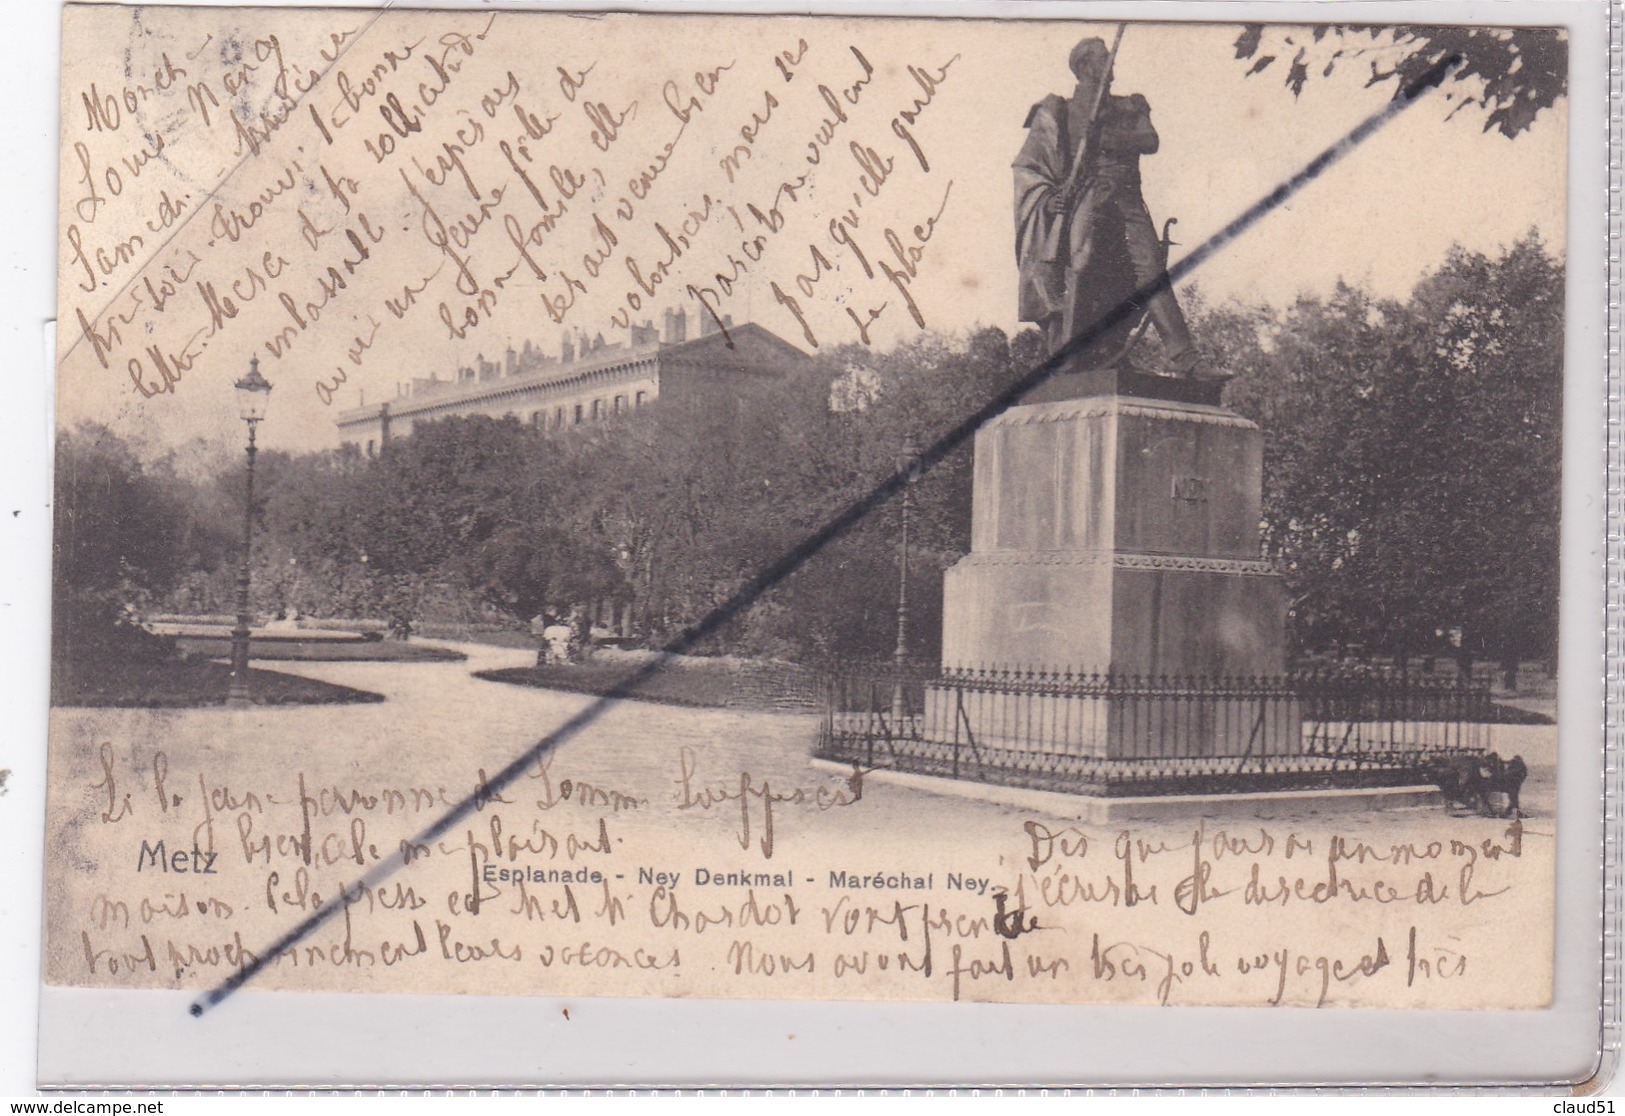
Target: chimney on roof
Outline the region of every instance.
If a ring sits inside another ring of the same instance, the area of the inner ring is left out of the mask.
[[[724,330],[732,330],[734,326],[732,315],[723,315],[719,325],[714,315],[710,314],[701,315],[700,322],[701,329],[700,336],[709,336]]]
[[[574,343],[570,333],[567,329],[564,333],[561,350],[561,361],[566,364],[573,362],[576,356]]]
[[[516,374],[518,370],[518,364],[517,353],[510,343],[506,350],[505,357],[505,375],[512,376]]]
[[[666,310],[664,316],[663,340],[668,344],[676,344],[686,341],[687,319],[686,311],[682,308]]]

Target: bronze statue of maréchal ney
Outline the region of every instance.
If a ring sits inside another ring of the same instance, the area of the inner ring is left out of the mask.
[[[1014,163],[1016,248],[1020,272],[1019,317],[1042,328],[1051,355],[1081,332],[1092,329],[1115,308],[1141,291],[1135,305],[1098,333],[1073,364],[1074,368],[1106,367],[1124,362],[1139,318],[1147,315],[1162,339],[1167,366],[1177,375],[1200,379],[1221,379],[1205,372],[1177,300],[1166,281],[1167,246],[1158,235],[1141,193],[1139,157],[1157,152],[1160,139],[1151,121],[1149,104],[1143,95],[1117,96],[1109,93],[1113,53],[1100,38],[1085,38],[1072,51],[1068,62],[1078,82],[1070,98],[1052,93],[1030,109],[1026,122],[1027,138]]]

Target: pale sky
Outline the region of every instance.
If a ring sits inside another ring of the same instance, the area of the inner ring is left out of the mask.
[[[1452,242],[1490,253],[1537,226],[1554,253],[1563,251],[1567,106],[1561,103],[1515,141],[1482,132],[1483,114],[1469,107],[1447,122],[1450,105],[1432,93],[1204,266],[1197,279],[1209,298],[1256,299],[1285,306],[1300,292],[1325,293],[1340,279],[1391,296],[1407,295],[1423,271],[1439,265]],[[1314,75],[1297,100],[1283,84],[1286,59],[1249,78],[1231,48],[1238,28],[1225,25],[1129,26],[1119,51],[1114,92],[1146,94],[1162,141],[1161,152],[1142,161],[1145,198],[1156,222],[1176,216],[1174,260],[1209,236],[1392,98],[1392,83],[1364,89],[1365,63],[1344,61],[1330,79]],[[1063,54],[1056,66],[1013,68],[1006,112],[1012,118],[1048,91],[1065,92]],[[993,190],[987,204],[1008,203]]]
[[[669,251],[653,224],[679,234],[685,213],[710,196],[712,207],[651,297],[645,287],[634,322],[678,306],[699,313],[685,287],[719,289],[718,270],[733,272],[721,310],[808,348],[797,319],[771,292],[777,282],[825,347],[858,339],[853,316],[886,305],[868,331],[877,349],[918,332],[898,285],[863,275],[857,257],[831,241],[830,220],[848,211],[866,259],[897,264],[883,233],[918,251],[907,290],[927,328],[958,333],[981,323],[1016,330],[1011,173],[1028,107],[1048,93],[1070,93],[1067,53],[1081,36],[1112,33],[1108,24],[675,16],[586,18],[508,13],[391,13],[369,28],[370,13],[150,9],[138,30],[124,8],[84,9],[65,52],[60,421],[94,418],[154,444],[234,439],[229,386],[255,354],[278,387],[263,443],[297,449],[336,444],[335,413],[394,395],[396,385],[531,341],[556,354],[564,326],[621,339],[611,319],[633,286],[624,256],[635,257],[645,277]],[[1401,297],[1457,243],[1492,254],[1535,226],[1554,252],[1564,248],[1566,102],[1514,141],[1482,130],[1483,116],[1431,94],[1193,275],[1211,302],[1235,298],[1287,305],[1299,292],[1326,293],[1339,279]],[[1391,99],[1392,86],[1364,89],[1365,61],[1345,62],[1331,78],[1313,77],[1297,101],[1281,83],[1285,62],[1253,78],[1233,56],[1237,25],[1130,25],[1122,42],[1113,91],[1147,95],[1163,147],[1143,161],[1144,191],[1155,221],[1178,217],[1176,260]],[[96,130],[83,97],[151,79],[164,54],[219,90],[241,84],[220,59],[265,57],[243,90],[222,99],[207,129],[176,90],[141,93],[131,121],[167,137],[161,157],[131,174],[137,130]],[[296,78],[321,65],[319,51],[350,30],[341,59],[239,166],[227,105],[275,110],[270,39]],[[476,299],[456,292],[452,256],[399,322],[385,308],[444,258],[425,238],[425,206],[433,206],[480,287],[519,265],[460,340],[451,337],[437,306],[460,328]],[[95,174],[124,165],[123,188],[73,233],[105,254],[131,232],[144,241],[93,293],[76,287],[97,264],[75,259],[67,232],[85,212],[83,143]],[[423,55],[482,30],[443,93],[392,153],[379,105],[393,91],[409,109],[436,78]],[[538,234],[523,265],[514,243],[542,215],[514,170],[525,164],[557,204],[545,170],[560,163],[588,175],[556,228]],[[715,73],[666,165],[623,223],[614,214],[632,179],[652,167],[679,124],[662,86],[696,97],[695,73]],[[210,323],[196,285],[203,278],[225,293],[271,250],[286,259],[261,297]],[[208,330],[194,365],[167,391],[138,395],[124,363],[133,355],[148,387],[160,386],[146,344],[181,352]],[[615,237],[600,279],[584,282],[563,326],[548,319],[541,299],[571,293],[561,275],[584,279],[582,256],[605,247],[594,214]],[[200,257],[160,314],[128,301],[178,251]],[[347,214],[318,171],[331,175],[380,239],[364,262],[342,240]],[[120,345],[101,355],[76,326],[81,308],[101,327],[108,304],[126,309]],[[315,319],[298,309],[319,292],[323,268],[350,259],[346,286]],[[764,227],[745,207],[771,210],[777,196],[783,221],[748,265],[728,266]],[[848,115],[810,172],[805,155],[829,114],[821,82]],[[210,219],[214,203],[242,212],[258,196],[267,214],[232,237]],[[746,147],[733,184],[718,169],[772,93],[777,104]],[[850,143],[892,160],[893,172],[856,210],[850,199],[873,183]],[[594,140],[590,101],[617,114],[634,100],[640,107]],[[538,121],[556,116],[544,139],[519,135],[515,101]],[[575,101],[565,99],[557,72],[593,69]],[[193,198],[168,230],[161,200]],[[787,83],[775,60],[807,43]],[[433,168],[477,123],[444,178]],[[823,269],[814,248],[832,268],[799,294],[796,279]],[[420,43],[390,71],[386,47]],[[874,71],[852,104],[846,92],[865,77],[853,47]],[[312,250],[300,214],[325,230]],[[926,245],[910,232],[936,214]],[[294,189],[265,192],[285,169]],[[482,222],[468,183],[488,202]],[[921,98],[912,125],[893,127]],[[792,199],[775,187],[796,180]]]

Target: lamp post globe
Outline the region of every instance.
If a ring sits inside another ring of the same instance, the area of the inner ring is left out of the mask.
[[[249,658],[250,624],[250,575],[257,426],[265,417],[272,384],[260,374],[258,357],[251,357],[249,373],[235,383],[239,414],[247,426],[246,471],[242,553],[237,583],[237,608],[236,625],[232,631],[231,671],[227,702],[230,707],[246,708],[250,703],[247,673]]]
[[[260,374],[258,357],[251,357],[249,373],[234,383],[240,416],[249,426],[251,435],[255,425],[265,418],[270,393],[273,385]]]

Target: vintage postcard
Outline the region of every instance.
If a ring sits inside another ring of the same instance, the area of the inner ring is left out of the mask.
[[[1543,1008],[1553,997],[1559,708],[1556,700],[1570,38],[1561,28],[94,6],[66,8],[62,52],[54,607],[44,980],[55,986],[186,990],[205,1014],[242,988],[344,992],[1476,1009]]]

